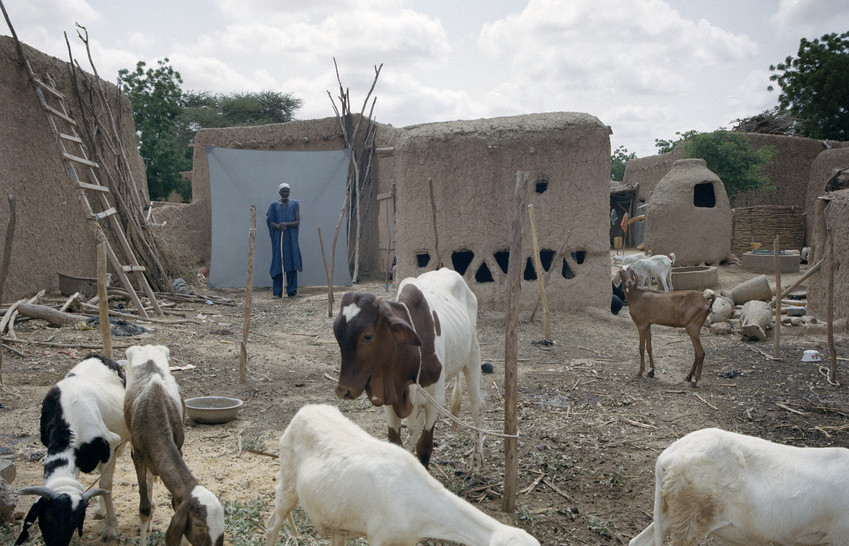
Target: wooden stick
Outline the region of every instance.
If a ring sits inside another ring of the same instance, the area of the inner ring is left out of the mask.
[[[517,386],[518,328],[519,303],[521,287],[522,243],[522,222],[528,176],[527,171],[517,171],[516,175],[511,245],[508,266],[508,307],[506,317],[504,404],[505,408],[504,425],[505,438],[504,443],[505,460],[504,479],[504,495],[502,501],[502,510],[509,513],[514,511],[516,499],[518,464],[517,457]]]
[[[441,268],[443,264],[441,258],[439,248],[439,242],[437,226],[437,218],[432,179],[428,177],[428,182],[432,217],[432,221],[434,237],[435,260],[436,268],[437,269]]]
[[[0,259],[0,302],[2,302],[3,292],[4,287],[10,266],[10,260],[12,244],[14,239],[14,235],[16,220],[16,212],[15,199],[13,195],[8,195],[9,207],[9,216],[5,238],[2,259]],[[2,358],[3,354],[0,350],[0,391],[4,391],[2,376]],[[15,37],[16,43],[20,53],[23,55],[20,46],[17,42],[17,37]],[[3,12],[8,23],[9,21],[4,7]],[[0,336],[2,336],[2,329],[0,329]]]
[[[112,342],[110,325],[109,320],[109,312],[107,290],[107,256],[106,243],[105,235],[101,232],[97,233],[99,241],[97,245],[97,288],[99,303],[99,310],[100,330],[103,346],[103,355],[111,360],[112,357]]]
[[[252,305],[252,294],[254,271],[254,261],[256,226],[256,205],[250,204],[249,248],[245,311],[242,340],[240,346],[239,380],[241,384],[246,382],[246,369],[247,351],[246,347],[250,330],[250,321]],[[282,251],[281,253],[281,262],[282,260]]]
[[[782,292],[780,296],[782,299],[786,298],[789,294],[799,286],[806,280],[820,269],[824,259],[820,259],[817,263],[808,269],[803,276]],[[775,306],[776,302],[775,296],[770,302],[770,306]]]
[[[780,352],[781,317],[781,298],[776,297],[775,314],[774,339],[774,357],[778,359]],[[776,295],[781,294],[781,268],[779,259],[780,255],[779,244],[779,236],[776,234],[773,247]]]
[[[536,228],[533,204],[530,204],[526,207],[528,208],[530,224],[532,236],[534,262],[537,274],[537,278],[541,304],[543,309],[544,337],[544,341],[551,341],[550,330],[550,315],[548,310],[543,277],[543,269],[541,263],[539,246]]]
[[[333,310],[334,300],[332,279],[330,275],[330,271],[328,267],[320,226],[317,229],[321,253],[328,289],[328,317],[333,317]]]

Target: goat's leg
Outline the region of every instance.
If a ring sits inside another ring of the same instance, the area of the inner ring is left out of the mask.
[[[117,458],[122,451],[123,444],[121,444],[112,453],[110,459],[101,469],[101,475],[99,481],[99,487],[110,492],[101,496],[98,502],[98,507],[96,515],[102,512],[105,519],[104,526],[102,530],[102,536],[104,540],[112,539],[116,537],[117,519],[115,512],[112,494],[113,476]]]
[[[645,333],[641,335],[645,342],[645,348],[648,354],[649,362],[649,369],[646,375],[650,378],[653,378],[655,373],[655,367],[653,361],[653,357],[651,337],[650,325],[647,325],[645,329]],[[641,372],[643,371],[642,350],[641,351]]]
[[[147,544],[147,534],[151,528],[153,509],[152,497],[153,477],[148,470],[143,456],[133,449],[131,455],[136,472],[139,486],[139,544]]]
[[[694,360],[693,365],[685,380],[690,383],[693,388],[697,387],[697,383],[701,375],[705,353],[702,345],[700,341],[700,328],[693,333],[691,331],[692,327],[688,327],[687,332],[690,336],[694,349]]]

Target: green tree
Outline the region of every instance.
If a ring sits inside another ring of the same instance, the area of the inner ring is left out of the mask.
[[[191,169],[191,161],[186,158],[178,143],[176,120],[183,110],[182,78],[171,66],[168,58],[157,61],[157,68],[148,68],[145,62],[139,60],[134,71],[120,69],[118,75],[118,84],[127,95],[132,105],[138,140],[139,152],[145,163],[149,195],[152,200],[166,199],[172,190],[177,190],[185,200],[190,197],[190,185],[182,179],[180,172]]]
[[[189,91],[183,95],[183,109],[177,120],[179,140],[187,151],[188,157],[191,158],[191,150],[189,146],[194,140],[195,133],[202,128],[245,126],[252,126],[293,121],[295,111],[302,106],[302,100],[291,95],[272,91],[266,91],[255,93],[211,94],[207,92],[197,92]]]
[[[705,159],[708,168],[716,174],[722,181],[729,197],[732,201],[736,195],[759,189],[772,189],[769,179],[763,172],[763,167],[773,161],[776,151],[770,145],[754,151],[748,139],[744,134],[721,129],[708,133],[697,133],[689,135],[682,143],[687,157]]]
[[[690,130],[683,133],[676,131],[677,139],[655,139],[655,145],[659,154],[669,152],[680,142],[697,134],[699,132],[694,130]]]
[[[611,156],[611,180],[619,181],[623,180],[626,167],[628,161],[636,158],[636,153],[632,152],[630,154],[625,146],[618,146]]]
[[[797,57],[787,56],[784,62],[768,67],[773,73],[769,80],[780,85],[779,105],[782,110],[790,112],[799,122],[798,133],[811,138],[845,140],[849,135],[849,31],[842,34],[831,33],[810,41],[804,38],[800,42]],[[774,90],[772,84],[767,89]]]

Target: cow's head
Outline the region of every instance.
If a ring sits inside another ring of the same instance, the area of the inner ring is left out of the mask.
[[[397,368],[404,364],[403,349],[421,345],[422,341],[408,321],[394,311],[388,302],[367,293],[350,292],[343,295],[339,312],[334,322],[334,333],[340,348],[341,356],[341,372],[336,388],[337,397],[344,399],[355,399],[365,390],[370,400],[376,406],[387,404],[409,406],[408,402],[401,399],[407,396],[408,374]]]

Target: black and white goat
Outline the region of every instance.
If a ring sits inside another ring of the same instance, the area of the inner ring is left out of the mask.
[[[48,449],[44,464],[44,486],[22,488],[16,493],[41,496],[32,506],[25,519],[23,529],[15,544],[20,545],[28,539],[30,526],[37,520],[46,546],[64,546],[70,543],[75,529],[81,537],[86,508],[92,496],[104,495],[97,515],[106,515],[102,534],[105,539],[116,537],[117,521],[111,496],[112,480],[117,455],[128,438],[123,412],[125,377],[118,363],[103,356],[89,355],[68,372],[64,378],[51,388],[42,403],[40,426],[40,440]],[[87,491],[77,480],[80,471],[89,473],[100,469],[99,488]]]
[[[165,535],[165,545],[178,546],[184,536],[192,546],[222,546],[224,539],[224,509],[218,498],[206,488],[200,485],[183,460],[181,450],[184,439],[185,406],[177,384],[170,372],[168,361],[171,352],[167,347],[160,345],[131,346],[127,351],[127,388],[124,411],[132,446],[132,459],[136,470],[139,486],[139,514],[140,544],[145,544],[152,520],[153,506],[153,476],[158,476],[172,495],[172,505],[175,511]]]

